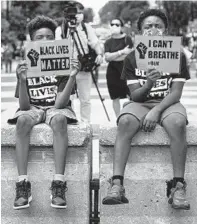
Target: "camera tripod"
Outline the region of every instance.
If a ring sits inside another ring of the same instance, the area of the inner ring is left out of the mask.
[[[85,54],[86,56],[86,54],[81,41],[77,30],[76,31],[76,26],[69,26],[70,35],[72,39],[73,40],[77,50],[78,54],[79,61],[81,62],[80,59],[82,59]],[[95,64],[95,61],[92,67],[91,65],[90,73],[93,81],[98,93],[99,97],[104,109],[105,113],[107,117],[108,121],[110,121],[110,119],[104,103],[103,101],[105,100],[101,95],[101,94],[98,87],[97,83],[94,76],[93,71],[99,66]],[[80,51],[79,46],[76,39],[74,34],[76,33],[77,38],[80,45],[80,46],[82,53]],[[83,68],[83,63],[81,63],[82,65],[82,70]],[[76,90],[77,95],[78,97],[77,88]]]

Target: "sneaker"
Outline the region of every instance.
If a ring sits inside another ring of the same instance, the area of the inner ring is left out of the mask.
[[[171,191],[169,188],[170,191],[168,203],[171,204],[172,208],[177,209],[181,209],[188,210],[190,209],[190,205],[188,201],[186,199],[186,183],[177,182],[175,188],[174,186],[173,188],[171,184]]]
[[[29,181],[23,180],[24,181],[17,182],[16,185],[16,197],[15,199],[13,208],[16,209],[20,209],[27,208],[29,207],[29,203],[32,201],[31,188],[31,183]]]
[[[50,188],[52,192],[51,197],[51,207],[56,208],[66,208],[67,206],[66,202],[65,193],[67,191],[67,187],[66,182],[58,181],[52,181],[51,188]]]
[[[113,183],[111,179],[109,180],[110,184],[109,190],[107,196],[103,199],[102,203],[105,205],[111,205],[120,204],[129,203],[128,199],[125,196],[125,188],[121,185],[117,185]]]

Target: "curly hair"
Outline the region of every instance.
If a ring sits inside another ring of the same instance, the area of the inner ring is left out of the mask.
[[[45,28],[49,28],[53,33],[55,37],[55,31],[57,27],[57,23],[52,19],[48,17],[41,15],[42,16],[37,16],[33,19],[27,24],[27,29],[30,36],[31,40],[33,39],[33,35],[38,29]]]
[[[166,14],[160,10],[156,9],[149,9],[141,13],[137,23],[138,30],[141,31],[141,27],[142,23],[144,20],[146,18],[150,16],[156,16],[160,18],[161,18],[161,19],[164,23],[166,30],[168,27],[168,20]]]

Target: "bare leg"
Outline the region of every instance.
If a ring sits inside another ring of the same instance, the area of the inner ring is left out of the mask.
[[[19,176],[22,175],[27,175],[28,153],[29,151],[30,133],[34,124],[33,120],[30,116],[26,115],[23,115],[19,117],[18,117],[16,125],[16,160]]]
[[[118,117],[120,113],[120,99],[118,98],[116,99],[114,99],[113,102],[113,107],[116,117]]]
[[[57,115],[52,118],[50,125],[53,131],[53,147],[54,151],[55,169],[55,173],[58,174],[62,174],[63,176],[65,169],[65,163],[68,145],[68,141],[67,124],[67,119],[65,116],[61,115]]]
[[[186,120],[184,116],[178,113],[173,113],[164,119],[163,124],[164,127],[169,136],[170,140],[170,145],[172,162],[173,166],[174,177],[180,177],[184,178],[185,168],[186,156],[187,152],[186,135]]]
[[[134,136],[137,132],[139,128],[139,121],[133,116],[129,114],[125,114],[127,115],[122,115],[119,121],[118,127],[116,140],[115,144],[115,148],[113,162],[114,166],[113,167],[113,175],[119,175],[123,176],[124,175],[125,167],[127,162],[131,147],[131,141]]]

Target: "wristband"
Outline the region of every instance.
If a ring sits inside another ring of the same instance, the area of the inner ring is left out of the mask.
[[[121,51],[118,51],[118,55],[121,56]]]

